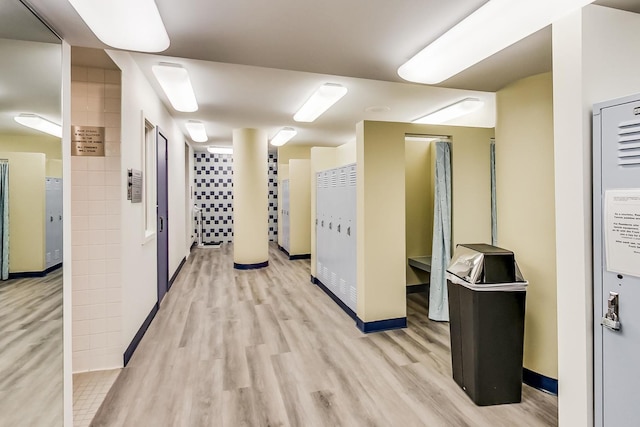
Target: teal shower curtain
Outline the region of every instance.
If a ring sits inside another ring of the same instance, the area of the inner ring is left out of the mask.
[[[451,255],[451,164],[450,143],[438,141],[436,145],[434,221],[432,255],[430,279],[429,308],[429,318],[436,321],[449,321],[448,298],[447,285],[445,275]]]
[[[0,280],[7,280],[9,277],[9,164],[8,160],[0,160]]]

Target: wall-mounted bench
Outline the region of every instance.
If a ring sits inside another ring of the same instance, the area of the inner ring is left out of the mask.
[[[409,266],[427,272],[431,272],[431,256],[422,256],[420,257],[409,257],[408,262]],[[428,292],[428,281],[427,283],[421,284],[407,285],[407,293],[422,292]]]

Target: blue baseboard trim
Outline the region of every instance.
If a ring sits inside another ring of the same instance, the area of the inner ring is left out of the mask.
[[[406,316],[401,318],[387,319],[370,322],[365,322],[358,318],[356,318],[356,324],[358,328],[364,333],[368,333],[384,331],[388,330],[406,328],[407,326],[407,320]]]
[[[21,272],[9,273],[8,279],[32,278],[44,277],[48,274],[62,267],[62,263],[53,266],[48,268],[42,271],[30,272]]]
[[[151,311],[144,321],[131,342],[125,351],[123,356],[124,362],[124,366],[126,367],[140,342],[158,311],[158,304],[156,303],[153,307]]]
[[[314,277],[315,281],[315,284],[321,289],[344,311],[349,315],[352,319],[357,320],[356,313],[352,310],[339,298],[330,290],[318,279]]]
[[[526,368],[523,368],[523,382],[528,385],[535,388],[549,393],[558,396],[558,380],[548,377],[530,370]]]
[[[186,261],[186,257],[183,257],[182,261],[181,262],[176,270],[170,279],[168,284],[168,288],[170,289],[181,270],[184,265]]]
[[[234,268],[240,270],[249,270],[262,268],[267,267],[269,262],[267,261],[259,263],[251,264],[246,264],[234,263]]]
[[[289,252],[283,247],[282,246],[278,244],[278,249],[284,253],[288,256],[290,256]]]
[[[299,254],[297,255],[289,255],[289,260],[296,260],[309,259],[311,258],[311,254]]]

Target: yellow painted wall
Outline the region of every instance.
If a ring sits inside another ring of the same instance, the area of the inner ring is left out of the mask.
[[[289,164],[290,196],[290,255],[302,255],[310,254],[311,248],[311,188],[310,159],[290,159]]]
[[[553,93],[551,72],[522,79],[497,92],[496,161],[496,189],[498,228],[498,246],[513,250],[524,276],[530,283],[527,294],[525,337],[524,367],[553,378],[557,378],[557,338],[555,220],[553,109]]]
[[[356,314],[363,322],[406,317],[406,272],[405,223],[406,219],[405,194],[405,134],[446,135],[452,137],[453,233],[454,243],[490,242],[490,190],[489,149],[490,140],[494,135],[494,129],[365,121],[358,124],[356,130],[357,172],[357,257],[358,271],[357,286],[358,298]]]
[[[46,177],[63,178],[63,169],[62,160],[55,159],[51,159],[47,158],[46,161]]]
[[[433,178],[431,147],[436,145],[426,141],[407,140],[405,144],[405,186],[406,196],[405,200],[406,218],[406,257],[431,255],[433,236]],[[406,263],[406,281],[408,285],[414,284],[429,283],[429,273],[411,267]]]
[[[47,159],[62,159],[62,154],[61,139],[43,134],[43,135],[33,136],[1,134],[0,137],[0,151],[5,152],[23,152],[44,153]]]
[[[311,146],[306,146],[286,144],[277,148],[277,160],[279,164],[288,164],[289,160],[294,159],[310,159],[311,153]]]
[[[41,153],[28,153],[0,152],[0,158],[9,160],[9,206],[10,223],[9,227],[10,237],[10,272],[39,272],[45,270],[45,155]]]

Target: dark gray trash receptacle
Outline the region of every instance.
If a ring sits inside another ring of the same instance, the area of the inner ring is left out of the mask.
[[[457,245],[447,272],[447,282],[449,297],[450,329],[453,378],[456,382],[476,404],[480,406],[521,402],[525,301],[527,283],[520,274],[512,252],[486,244]]]

